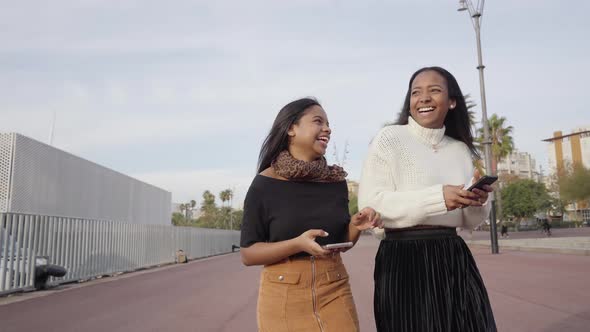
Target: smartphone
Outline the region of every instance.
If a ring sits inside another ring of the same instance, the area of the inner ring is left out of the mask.
[[[341,243],[336,243],[324,245],[321,247],[324,249],[336,249],[345,248],[349,248],[353,246],[353,242],[345,242]]]
[[[486,185],[490,185],[497,181],[499,177],[495,176],[493,176],[483,175],[477,182],[470,186],[470,187],[466,190],[471,191],[475,188],[483,190],[483,186]]]

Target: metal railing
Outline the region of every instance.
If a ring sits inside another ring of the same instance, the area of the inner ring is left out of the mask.
[[[51,263],[67,268],[67,274],[61,278],[51,278],[49,283],[56,284],[81,280],[175,262],[175,251],[182,249],[190,259],[212,256],[232,251],[232,245],[239,245],[239,231],[140,224],[130,224],[117,222],[13,213],[0,213],[0,294],[33,288],[35,257],[48,256]]]

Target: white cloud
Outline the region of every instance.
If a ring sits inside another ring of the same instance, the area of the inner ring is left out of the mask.
[[[43,141],[47,140],[53,110],[57,111],[55,142],[57,146],[74,153],[99,151],[96,155],[108,155],[117,146],[130,146],[147,151],[155,142],[178,146],[203,142],[255,151],[259,146],[241,147],[245,133],[261,142],[279,108],[294,98],[313,95],[323,103],[334,126],[333,140],[341,147],[347,138],[350,142],[349,167],[353,178],[358,176],[367,143],[383,123],[393,119],[401,106],[409,75],[423,65],[440,64],[449,68],[458,79],[465,93],[470,93],[479,104],[479,90],[473,32],[467,18],[456,13],[456,4],[437,1],[370,1],[310,0],[288,1],[255,0],[246,2],[226,1],[175,1],[169,4],[156,1],[57,0],[45,4],[23,1],[4,6],[0,14],[0,131],[15,131]],[[522,2],[499,5],[487,2],[483,36],[488,112],[504,115],[514,127],[517,147],[534,153],[539,163],[545,163],[546,147],[539,137],[550,136],[553,130],[570,130],[579,122],[590,122],[580,103],[586,89],[578,78],[590,73],[585,61],[588,46],[579,42],[588,28],[584,7],[574,13],[551,1],[527,1],[529,23],[522,20]],[[126,153],[119,151],[108,162],[115,169],[141,169]],[[165,176],[188,198],[193,189],[182,182],[175,182],[177,172]],[[213,169],[211,160],[202,159],[181,167]],[[227,173],[212,175],[210,185],[225,181]],[[227,156],[217,155],[215,165],[232,163]],[[211,169],[194,175],[206,180]],[[540,24],[547,21],[564,23],[551,26]]]
[[[208,190],[218,197],[221,191],[229,188],[234,190],[233,206],[236,208],[241,208],[248,188],[255,174],[253,172],[249,174],[240,169],[217,169],[213,170],[179,171],[168,171],[149,173],[132,174],[132,177],[159,187],[171,192],[173,202],[186,202],[195,199],[199,205],[201,203],[203,191]],[[220,205],[221,201],[217,198],[217,204]]]

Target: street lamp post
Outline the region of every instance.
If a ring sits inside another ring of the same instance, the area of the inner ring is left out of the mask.
[[[480,90],[482,111],[483,141],[485,160],[485,166],[487,170],[491,175],[495,175],[492,166],[492,158],[491,147],[492,143],[489,130],[488,124],[484,78],[484,67],[482,57],[480,33],[481,20],[485,0],[477,0],[477,8],[473,6],[471,0],[460,0],[460,7],[457,11],[468,11],[475,30],[478,56],[478,64],[477,68],[479,72]],[[491,205],[491,210],[489,218],[490,222],[491,243],[492,253],[495,254],[499,253],[498,244],[496,222],[496,202],[494,193],[490,193]]]

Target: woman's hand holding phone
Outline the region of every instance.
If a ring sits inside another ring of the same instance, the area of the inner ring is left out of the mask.
[[[448,212],[458,208],[464,208],[468,206],[482,206],[487,201],[489,194],[493,189],[490,185],[484,184],[480,186],[473,186],[480,180],[481,176],[480,172],[476,169],[473,177],[472,186],[467,189],[466,190],[464,185],[443,185],[443,194]],[[492,177],[487,178],[491,181],[490,184],[498,178]]]
[[[481,206],[478,194],[470,191],[466,190],[464,185],[443,185],[443,195],[448,212],[454,210],[458,208],[463,208],[469,206]]]
[[[479,196],[477,200],[482,204],[483,204],[487,201],[489,194],[489,193],[493,191],[493,189],[491,185],[485,184],[483,185],[468,189],[469,190]],[[480,170],[476,169],[475,168],[473,179],[472,186],[476,184],[480,180],[481,176]],[[498,177],[489,177],[490,179],[490,183],[496,182],[497,178]]]
[[[328,233],[319,229],[312,229],[303,233],[298,237],[295,240],[299,249],[313,256],[322,256],[334,253],[345,251],[354,245],[352,242],[334,244],[323,247],[321,246],[315,241],[316,237],[324,237],[328,236]],[[376,227],[383,228],[383,223],[380,214],[370,207],[366,207],[351,217],[350,223],[359,230],[363,230]]]
[[[305,252],[313,256],[322,256],[330,254],[332,251],[323,248],[315,241],[316,237],[327,237],[328,233],[322,230],[318,229],[312,229],[303,233],[295,239],[300,250]]]

